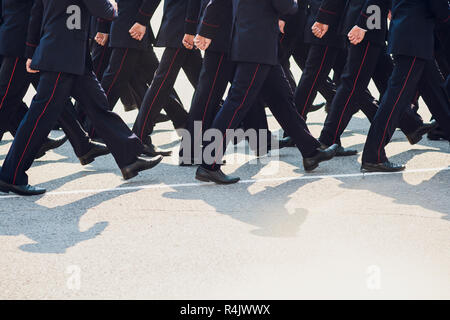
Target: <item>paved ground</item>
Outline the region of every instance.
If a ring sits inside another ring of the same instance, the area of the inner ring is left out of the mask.
[[[106,157],[84,168],[79,165],[68,144],[36,162],[30,171],[30,182],[48,188],[50,192],[43,197],[23,198],[0,195],[0,299],[37,298],[148,298],[152,299],[331,298],[450,298],[450,152],[449,143],[424,141],[412,147],[398,131],[387,151],[391,160],[408,163],[408,170],[403,174],[359,175],[360,156],[333,160],[311,174],[304,173],[298,151],[291,149],[257,163],[250,156],[238,164],[228,164],[223,170],[243,177],[242,183],[227,187],[201,184],[193,179],[195,168],[178,168],[176,157],[165,159],[160,166],[130,182],[123,182],[111,157]],[[343,137],[343,144],[362,150],[369,124],[362,114],[358,114]],[[176,151],[178,142],[169,123],[156,127],[155,144]],[[309,123],[314,136],[318,136],[326,113],[320,111],[310,116]],[[183,76],[176,86],[187,106],[192,91]],[[0,146],[1,164],[12,140],[6,136]],[[118,106],[119,113],[131,124],[136,112],[124,114]],[[279,127],[270,116],[270,126],[276,133]],[[423,103],[421,113],[427,120],[429,116]]]

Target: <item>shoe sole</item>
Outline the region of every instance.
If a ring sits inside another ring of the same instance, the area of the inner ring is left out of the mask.
[[[399,170],[383,170],[371,168],[362,168],[360,169],[361,173],[371,173],[375,172],[390,173],[401,172],[405,170],[407,168],[405,167]]]
[[[219,185],[229,185],[238,183],[240,180],[240,179],[234,182],[231,182],[227,183],[214,181],[211,179],[207,177],[200,175],[196,174],[195,179],[200,181],[203,182],[208,182],[206,183],[212,182]]]
[[[122,172],[123,178],[125,180],[129,180],[137,176],[138,176],[139,172],[141,172],[152,169],[153,168],[159,164],[163,159],[162,156],[161,158],[155,161],[151,166],[147,167],[146,168],[139,171],[132,172],[127,174],[123,174]]]

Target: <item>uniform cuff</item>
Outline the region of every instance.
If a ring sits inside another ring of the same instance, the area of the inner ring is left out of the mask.
[[[33,56],[37,47],[37,45],[26,42],[25,57],[25,58],[30,59],[32,59]]]
[[[147,13],[145,12],[141,9],[139,9],[138,14],[136,17],[136,22],[144,26],[147,26],[149,23],[152,16],[152,14],[151,13]]]
[[[199,34],[204,37],[209,39],[213,39],[218,31],[220,26],[218,25],[210,24],[204,21],[203,21],[200,26],[200,29]]]
[[[185,22],[185,34],[194,35],[196,35],[197,31],[198,21],[197,21],[186,19]]]
[[[323,24],[330,25],[335,21],[337,17],[337,13],[332,11],[327,10],[322,8],[320,8],[318,13],[316,21]]]
[[[97,32],[103,33],[105,34],[109,34],[110,32],[111,23],[110,21],[98,18]]]

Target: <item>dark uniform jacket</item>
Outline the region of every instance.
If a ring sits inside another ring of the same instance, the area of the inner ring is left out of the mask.
[[[309,6],[304,38],[306,43],[317,44],[335,47],[344,47],[345,41],[344,37],[339,32],[339,26],[343,13],[345,5],[345,0],[309,0]],[[317,38],[312,32],[312,26],[316,21],[322,23],[329,25],[329,29],[323,38]]]
[[[187,15],[188,7],[188,0],[164,0],[164,9],[163,16],[159,32],[158,33],[156,41],[156,47],[184,48],[182,41],[185,34],[185,24]],[[157,2],[160,2],[160,0],[153,0]]]
[[[33,5],[34,0],[2,0],[3,23],[0,28],[0,55],[14,57],[24,57],[25,53],[25,48],[26,38],[31,9]]]
[[[150,44],[154,42],[154,37],[150,25],[150,20],[157,8],[160,1],[148,0],[117,0],[118,8],[118,18],[113,21],[111,25],[110,38],[110,47],[124,48],[145,49],[149,48]],[[135,40],[130,36],[129,31],[136,22],[137,22],[147,27],[147,31],[142,41]]]
[[[111,3],[107,0],[35,0],[31,15],[29,27],[26,54],[26,58],[32,58],[32,68],[37,70],[68,73],[79,75],[83,75],[90,60],[88,48],[89,28],[91,16],[95,16],[109,20],[116,18],[117,15]],[[81,28],[68,28],[68,20],[72,15],[72,13],[67,13],[69,7],[75,5],[80,9]]]
[[[238,62],[261,63],[259,64],[278,65],[279,28],[278,21],[282,15],[293,14],[297,11],[297,2],[294,0],[232,0],[233,6],[233,20],[231,48],[230,52],[231,60]],[[214,16],[219,17],[231,0],[213,0],[208,9]],[[221,25],[219,23],[215,23],[209,20],[213,24]]]
[[[429,60],[434,58],[434,30],[437,21],[448,24],[450,19],[449,14],[449,4],[447,0],[393,0],[392,13],[392,19],[390,27],[389,40],[388,48],[390,54],[411,56]]]
[[[198,14],[199,18],[199,22],[196,27],[195,32],[205,37],[213,40],[208,50],[209,51],[221,53],[228,53],[230,48],[233,17],[233,12],[232,1],[228,1],[221,6],[221,11],[219,12],[209,5],[210,0],[189,0],[192,2],[196,1],[196,2],[200,3],[200,13]],[[192,17],[191,13],[190,17]]]
[[[386,43],[388,28],[388,14],[391,7],[391,0],[348,0],[344,11],[344,15],[341,26],[340,31],[342,35],[347,36],[351,29],[356,25],[363,29],[367,30],[365,37],[365,39],[371,42],[382,45]],[[368,9],[373,5],[377,6],[380,10],[379,22],[381,29],[372,28],[372,19],[373,12]]]

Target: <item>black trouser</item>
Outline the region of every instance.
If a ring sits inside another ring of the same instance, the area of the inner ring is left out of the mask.
[[[322,143],[328,146],[336,143],[340,144],[340,137],[350,121],[353,115],[360,110],[360,106],[361,96],[366,95],[366,90],[378,64],[376,64],[382,52],[382,46],[366,41],[356,45],[349,45],[348,50],[347,60],[336,95],[333,100],[331,107],[319,139]],[[416,130],[422,123],[421,119],[414,116],[412,109],[405,109],[405,114],[400,122],[400,126],[405,133],[408,134]],[[370,112],[368,117],[371,122],[376,113],[377,107],[375,110]]]
[[[142,105],[143,99],[148,88],[151,84],[154,78],[155,73],[159,65],[159,61],[152,47],[151,49],[143,51],[139,60],[136,70],[136,76],[132,78],[131,85],[133,87],[146,85],[144,95],[136,98],[137,103],[139,108]],[[172,121],[175,128],[181,127],[186,124],[188,114],[174,88],[173,88],[163,105],[163,108],[171,121]],[[197,82],[192,79],[193,85]],[[192,78],[196,78],[194,74]]]
[[[36,95],[25,117],[20,126],[0,172],[0,177],[4,182],[20,185],[28,185],[28,177],[26,172],[31,166],[38,151],[44,140],[56,122],[63,109],[63,103],[71,96],[78,100],[86,113],[91,120],[110,150],[120,168],[124,167],[136,161],[137,157],[142,151],[143,147],[140,141],[129,129],[119,116],[108,110],[108,101],[93,72],[88,72],[81,76],[63,73],[47,72],[42,71]]]
[[[182,48],[166,48],[154,77],[152,84],[146,93],[138,115],[134,125],[133,130],[145,143],[150,143],[150,139],[148,136],[153,132],[153,125],[158,115],[161,111],[164,103],[167,99],[172,91],[176,80],[182,67],[192,85],[196,88],[202,64],[202,60],[200,52],[196,50],[190,50]]]
[[[5,57],[3,61],[0,73],[0,131],[9,131],[15,136],[20,124],[28,110],[23,100],[31,84],[37,89],[40,77],[40,73],[34,74],[26,72],[26,61],[24,58],[10,57]],[[61,115],[58,120],[73,147],[75,154],[79,157],[87,153],[90,147],[89,143],[89,139],[79,123],[76,121],[75,117],[71,112],[73,106],[68,97],[66,100],[61,102],[63,110]]]
[[[203,166],[211,170],[218,170],[225,150],[228,142],[226,134],[227,130],[234,130],[246,115],[255,102],[259,95],[267,102],[274,116],[285,131],[289,132],[304,157],[309,157],[315,154],[320,144],[310,133],[305,122],[296,111],[294,106],[292,92],[287,79],[280,65],[274,66],[251,63],[237,63],[233,79],[232,87],[224,104],[213,121],[212,128],[220,131],[221,137],[215,137],[222,141],[213,141],[205,147],[205,155]],[[210,146],[215,146],[211,151]],[[212,154],[207,154],[210,150]]]
[[[431,91],[436,95],[433,98],[435,103],[427,104],[431,112],[447,133],[450,137],[450,109],[449,102],[439,84],[434,82],[435,76],[438,71],[434,61],[429,61],[414,57],[404,56],[394,56],[394,69],[389,81],[389,85],[374,119],[371,126],[364,149],[362,163],[381,163],[387,161],[387,159],[384,148],[389,142],[405,109],[408,108],[417,90],[418,86],[437,86],[438,88]]]
[[[299,83],[295,95],[295,104],[301,116],[306,119],[307,114],[315,99],[318,91],[318,84],[325,82],[334,64],[340,49],[334,47],[312,44],[310,47],[307,60]]]
[[[180,158],[183,158],[183,162],[201,164],[202,154],[202,149],[204,132],[210,128],[215,117],[220,108],[221,102],[229,82],[231,83],[236,64],[228,59],[227,53],[220,53],[206,50],[197,88],[194,95],[189,113],[186,129],[188,136],[184,136],[180,148]],[[262,99],[258,99],[248,116],[242,121],[243,130],[254,129],[268,129],[267,119],[264,108],[264,103]]]

